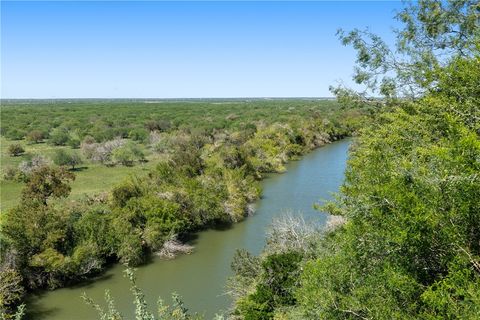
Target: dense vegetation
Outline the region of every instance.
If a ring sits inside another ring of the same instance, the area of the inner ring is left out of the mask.
[[[1,135],[10,140],[20,140],[25,139],[32,143],[37,143],[46,140],[55,145],[75,144],[77,139],[77,147],[86,136],[91,136],[97,142],[104,142],[118,137],[129,138],[139,141],[146,140],[151,131],[168,131],[174,129],[194,129],[198,131],[210,131],[216,129],[244,129],[256,122],[271,124],[277,122],[289,122],[292,118],[304,118],[319,113],[324,116],[338,105],[335,101],[312,99],[268,99],[252,100],[240,99],[218,100],[193,100],[131,100],[2,100],[2,120]]]
[[[119,137],[109,140],[98,140],[86,133],[82,140],[79,151],[53,145],[52,162],[38,154],[20,165],[21,174],[17,174],[23,186],[18,205],[2,214],[1,225],[2,289],[0,293],[0,302],[5,310],[20,302],[25,292],[39,288],[56,288],[83,279],[101,271],[108,263],[118,261],[131,265],[142,264],[150,254],[173,255],[169,250],[182,250],[178,243],[185,234],[217,224],[230,224],[241,220],[251,213],[250,205],[260,194],[258,182],[266,173],[283,171],[286,162],[324,144],[353,133],[364,116],[362,112],[343,109],[328,101],[279,101],[280,108],[274,106],[275,102],[258,101],[229,110],[229,103],[222,105],[223,112],[231,114],[232,110],[246,113],[231,121],[244,124],[241,130],[218,127],[214,124],[207,129],[170,127],[166,130],[153,126],[148,129],[148,140],[140,142]],[[112,186],[111,190],[100,194],[91,194],[79,199],[68,199],[75,177],[76,169],[82,162],[79,152],[88,164],[98,162],[113,170],[120,164],[131,166],[138,161],[146,161],[143,151],[156,155],[155,159],[150,158],[150,167],[141,174],[133,175]],[[209,109],[195,105],[187,108],[199,114],[188,119],[197,127],[198,117],[203,117]],[[277,116],[263,120],[265,110],[278,109]],[[55,145],[60,141],[51,137],[47,143]],[[296,112],[292,104],[298,104],[300,111]],[[15,106],[12,110],[21,111],[23,107]],[[288,121],[282,118],[282,113],[288,114]],[[37,105],[40,115],[44,106]],[[178,112],[173,105],[172,114]],[[88,104],[77,109],[89,108]],[[250,119],[249,111],[255,120]]]
[[[144,173],[153,167],[158,160],[162,160],[164,152],[177,133],[217,136],[226,131],[231,133],[235,131],[252,132],[255,128],[278,123],[299,123],[300,120],[321,117],[330,121],[334,127],[339,121],[347,123],[339,117],[350,116],[351,127],[358,127],[354,119],[361,119],[354,113],[338,112],[338,105],[335,101],[308,99],[274,99],[246,100],[232,99],[230,100],[196,100],[178,101],[78,100],[66,101],[62,100],[28,101],[20,100],[2,101],[1,152],[1,210],[9,209],[17,204],[25,180],[31,170],[39,165],[53,162],[58,165],[64,165],[75,169],[77,178],[72,185],[71,199],[79,199],[86,193],[96,193],[109,189],[129,174]]]
[[[480,315],[480,105],[480,4],[475,1],[447,1],[425,0],[411,5],[397,15],[406,27],[398,32],[398,48],[392,52],[378,36],[356,30],[340,34],[342,41],[358,50],[358,66],[354,79],[368,89],[360,94],[344,88],[333,89],[341,101],[377,109],[372,122],[363,129],[352,150],[345,181],[337,201],[323,206],[332,216],[328,227],[321,231],[293,218],[277,222],[270,233],[264,253],[257,257],[240,250],[231,265],[236,275],[229,281],[229,292],[234,298],[233,319],[478,319]],[[2,217],[2,277],[1,300],[5,308],[17,304],[26,288],[59,286],[97,271],[109,260],[118,260],[132,264],[141,263],[149,253],[159,249],[176,235],[213,224],[236,222],[248,214],[248,203],[259,196],[255,181],[268,172],[281,171],[285,162],[321,144],[350,132],[356,119],[341,117],[335,122],[315,117],[311,119],[288,117],[286,121],[219,131],[181,130],[163,133],[157,148],[165,158],[143,177],[131,178],[113,188],[107,198],[91,197],[82,202],[67,203],[56,199],[67,196],[72,175],[67,169],[41,165],[28,176],[21,203]],[[160,304],[160,318],[190,318],[178,299],[171,310]],[[155,319],[147,310],[141,292],[133,285],[137,319]],[[120,319],[108,295],[110,310],[99,312],[103,319]],[[369,97],[367,93],[380,94],[384,99]],[[111,140],[106,139],[89,143],[105,144]],[[95,150],[104,148],[108,145],[96,145]]]
[[[322,232],[309,229],[300,223],[288,223],[289,227],[276,227],[277,235],[270,238],[263,254],[256,258],[240,251],[234,263],[235,276],[231,281],[230,288],[236,301],[234,315],[245,319],[478,319],[480,315],[480,118],[480,8],[478,2],[462,1],[421,1],[398,14],[407,27],[399,33],[400,52],[411,56],[405,59],[396,76],[375,73],[392,66],[379,38],[375,38],[371,47],[358,31],[341,35],[342,39],[359,50],[358,80],[385,95],[383,100],[373,99],[338,88],[341,99],[383,106],[373,123],[362,130],[352,149],[344,183],[337,201],[323,207],[333,215],[332,226]],[[403,96],[395,87],[407,82],[420,97]],[[445,49],[449,54],[440,59],[438,53]]]

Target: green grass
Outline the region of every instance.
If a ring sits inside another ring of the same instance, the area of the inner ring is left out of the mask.
[[[72,191],[69,198],[73,199],[77,199],[86,194],[93,194],[105,191],[109,191],[112,186],[121,181],[130,174],[140,174],[155,164],[150,162],[145,164],[129,167],[122,166],[108,167],[101,165],[93,165],[83,166],[81,171],[75,171],[76,179],[71,185]],[[22,188],[24,183],[19,182],[2,180],[0,183],[0,195],[1,199],[0,210],[3,211],[13,207],[18,203]]]
[[[0,211],[3,211],[12,207],[16,205],[19,201],[21,190],[23,186],[23,183],[2,180],[0,183],[0,195],[1,199],[0,206]]]
[[[80,166],[79,170],[74,171],[76,178],[72,185],[72,191],[70,195],[70,199],[77,199],[86,194],[94,194],[110,190],[111,187],[126,177],[131,174],[140,174],[154,165],[156,158],[151,154],[147,154],[147,158],[149,162],[130,167],[120,166],[109,167],[99,164],[86,163]],[[56,149],[70,149],[69,147],[55,146],[51,146],[45,143],[37,144],[29,144],[24,141],[9,141],[2,137],[0,140],[1,146],[1,167],[2,179],[0,182],[0,212],[13,207],[18,203],[24,183],[15,181],[4,181],[3,176],[4,169],[9,166],[16,167],[23,161],[36,154],[40,154],[50,159]],[[20,143],[26,151],[22,156],[14,157],[10,156],[7,151],[8,147],[11,143]]]

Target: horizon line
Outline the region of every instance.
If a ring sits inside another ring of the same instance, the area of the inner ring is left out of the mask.
[[[167,98],[155,97],[118,97],[114,98],[108,97],[73,97],[51,98],[0,98],[0,101],[17,100],[213,100],[213,99],[217,100],[226,99],[224,100],[232,99],[273,99],[337,99],[333,96],[290,96],[286,97],[278,96],[246,96],[242,97],[240,96],[238,97],[171,97]]]

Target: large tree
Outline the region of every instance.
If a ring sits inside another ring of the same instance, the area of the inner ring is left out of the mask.
[[[352,46],[357,52],[357,64],[355,68],[354,79],[357,84],[363,85],[363,91],[355,91],[343,86],[330,88],[342,100],[373,104],[382,104],[392,102],[398,103],[398,99],[416,99],[428,92],[437,90],[439,77],[443,74],[438,71],[447,66],[452,57],[461,57],[472,58],[477,51],[480,41],[480,2],[473,0],[421,0],[417,2],[408,2],[404,9],[397,13],[395,18],[402,23],[403,27],[396,30],[396,43],[395,48],[390,48],[383,39],[367,29],[363,30],[357,29],[347,32],[339,29],[338,34],[343,44]]]

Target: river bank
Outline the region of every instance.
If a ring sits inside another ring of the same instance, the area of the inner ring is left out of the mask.
[[[286,173],[269,175],[261,184],[263,191],[262,198],[255,203],[256,214],[226,229],[219,228],[200,232],[194,235],[189,244],[195,246],[193,254],[180,256],[173,260],[162,260],[155,257],[148,263],[138,268],[137,275],[139,285],[146,294],[150,305],[154,306],[159,295],[167,301],[173,291],[180,294],[188,307],[193,311],[205,313],[207,319],[212,318],[215,312],[228,309],[230,302],[229,298],[223,294],[226,279],[231,275],[230,264],[234,253],[237,249],[244,248],[254,254],[258,254],[264,246],[265,233],[273,218],[288,211],[301,212],[306,218],[320,224],[324,224],[327,216],[313,209],[313,204],[322,199],[328,199],[331,192],[336,192],[342,181],[350,139],[345,139],[319,148],[304,156],[301,160],[289,162]],[[128,281],[123,276],[124,267],[118,263],[96,279],[70,287],[33,294],[27,300],[29,319],[90,319],[95,317],[95,311],[85,304],[79,296],[84,292],[97,301],[103,301],[104,290],[109,289],[121,311],[126,315],[130,315],[131,298]]]

